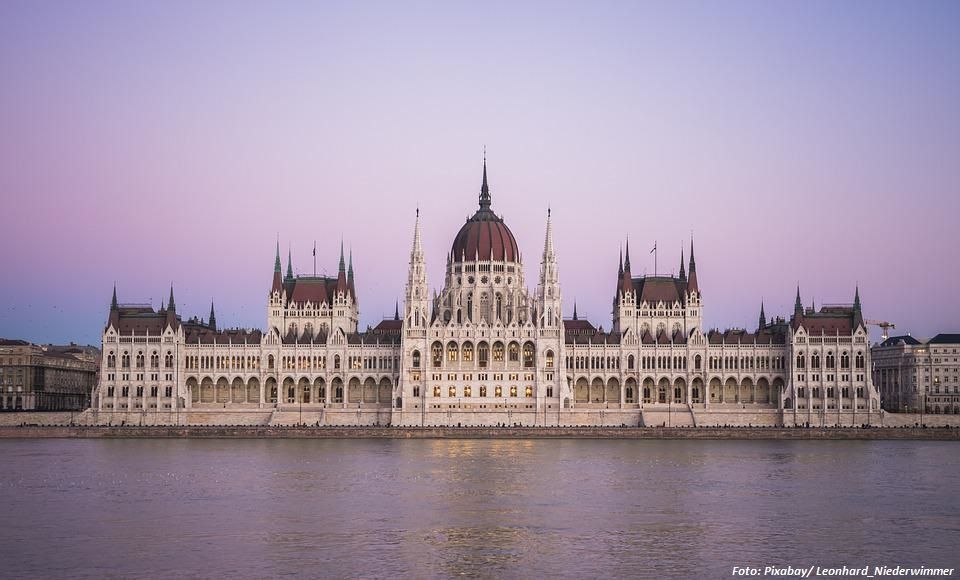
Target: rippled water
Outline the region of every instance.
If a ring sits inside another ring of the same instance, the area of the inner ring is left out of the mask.
[[[473,440],[0,440],[0,576],[7,577],[409,577],[729,577],[733,565],[959,565],[960,520],[958,444],[947,442]]]

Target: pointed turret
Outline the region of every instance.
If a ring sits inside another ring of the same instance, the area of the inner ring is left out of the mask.
[[[171,284],[166,313],[166,324],[170,327],[176,329],[178,326],[176,311],[176,307],[174,298],[173,285]]]
[[[681,256],[679,272],[679,278],[682,282],[686,282],[686,277],[684,259],[683,249],[681,249]]]
[[[696,273],[696,267],[694,251],[694,243],[691,236],[691,241],[690,248],[691,246],[689,266],[689,275],[687,281],[687,293],[699,292],[698,283]]]
[[[491,199],[487,179],[486,157],[484,150],[483,163],[483,170],[481,190],[479,198],[479,203],[481,210],[489,210],[491,203]]]
[[[211,301],[211,305],[209,319],[209,325],[211,329],[215,331],[217,330],[214,303],[215,302]]]
[[[573,315],[573,319],[574,321],[578,320],[577,305],[576,301],[574,302]]]
[[[395,311],[394,318],[395,322],[400,320],[399,313],[399,301],[395,301]]]
[[[803,307],[801,298],[800,293],[799,285],[798,284],[796,293],[794,313],[794,317],[798,319],[803,317]]]
[[[272,285],[271,288],[271,294],[275,292],[282,293],[283,289],[282,284],[282,267],[280,253],[279,239],[278,237],[276,248],[275,261]]]
[[[417,207],[414,232],[408,270],[408,279],[405,291],[405,318],[409,327],[420,328],[426,326],[429,322],[428,318],[430,309],[429,301],[429,290],[427,284],[426,269],[422,245],[420,215]]]
[[[294,279],[292,267],[292,250],[288,249],[288,257],[287,270],[285,278],[285,282],[290,282]]]
[[[349,263],[347,277],[347,288],[354,301],[356,302],[356,298],[354,280],[354,272],[352,258],[352,247],[349,254]]]
[[[107,327],[113,326],[115,329],[119,329],[119,318],[120,320],[119,308],[116,291],[116,284],[114,284]]]
[[[622,295],[633,291],[632,277],[629,250],[629,238],[626,241],[626,250],[618,287],[618,292]]]
[[[859,293],[859,288],[857,284],[855,293],[855,297],[853,307],[854,327],[864,325],[864,320],[863,320],[861,303]]]
[[[346,275],[346,266],[345,262],[343,241],[341,240],[340,256],[339,261],[338,274],[336,290],[337,292],[346,294],[348,291],[348,287]]]
[[[761,301],[761,307],[759,317],[759,323],[758,330],[763,330],[766,326],[766,320],[763,301]]]

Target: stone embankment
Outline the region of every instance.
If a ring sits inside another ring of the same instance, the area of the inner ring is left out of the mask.
[[[784,428],[762,427],[699,428],[687,427],[612,428],[594,427],[515,427],[511,428],[437,427],[412,428],[374,427],[303,427],[251,426],[129,427],[76,426],[53,425],[47,426],[32,425],[28,426],[0,426],[0,438],[272,438],[301,438],[332,439],[340,438],[421,439],[695,439],[720,440],[960,440],[960,428],[921,428],[911,427],[889,428]]]

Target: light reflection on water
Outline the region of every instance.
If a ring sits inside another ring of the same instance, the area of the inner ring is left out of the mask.
[[[0,440],[4,468],[0,474],[0,576],[143,577],[470,577],[728,577],[732,565],[956,565],[955,546],[960,545],[960,505],[950,487],[960,473],[953,443],[926,442],[478,440]]]

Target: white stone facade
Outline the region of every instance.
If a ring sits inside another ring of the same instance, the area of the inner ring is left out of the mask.
[[[803,309],[798,291],[793,317],[766,322],[762,309],[757,331],[706,331],[702,324],[705,303],[698,284],[692,242],[688,275],[682,257],[680,277],[631,277],[629,251],[620,264],[611,330],[607,333],[580,319],[564,320],[558,262],[549,211],[536,291],[527,290],[523,259],[507,226],[491,211],[485,166],[479,211],[464,226],[447,258],[443,286],[430,296],[419,211],[416,218],[402,313],[364,333],[358,332],[359,310],[352,263],[345,267],[342,248],[338,278],[294,277],[290,263],[283,278],[278,248],[264,331],[218,330],[212,306],[209,320],[181,320],[176,311],[172,288],[168,304],[157,311],[147,306],[121,306],[114,298],[103,338],[103,371],[93,399],[96,412],[112,423],[111,415],[154,417],[147,422],[180,422],[191,413],[229,423],[233,412],[269,412],[272,423],[432,425],[698,425],[711,416],[711,422],[820,425],[869,423],[879,416],[879,397],[871,379],[870,348],[857,294],[853,305]]]

